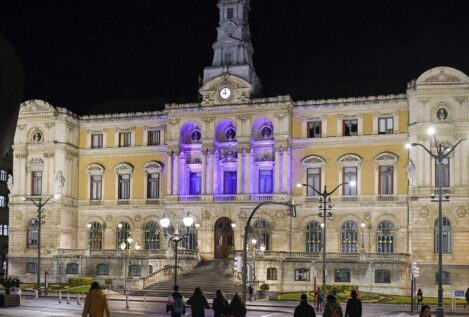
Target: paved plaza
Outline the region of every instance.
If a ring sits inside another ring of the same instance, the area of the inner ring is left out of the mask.
[[[0,308],[0,316],[18,316],[27,317],[31,316],[38,317],[52,316],[57,317],[75,317],[80,316],[83,308],[83,304],[78,305],[76,299],[71,300],[69,305],[64,299],[59,305],[57,298],[41,298],[37,300],[27,298],[23,298],[21,307],[11,308]],[[119,300],[111,300],[110,304],[113,317],[151,316],[169,316],[165,311],[165,306],[162,299],[144,303],[142,298],[134,298],[138,301],[130,301],[129,309],[125,309],[125,301]],[[247,316],[270,317],[292,316],[296,303],[282,302],[256,302],[254,303],[248,303],[248,312]],[[407,316],[411,315],[408,311],[408,306],[400,305],[365,305],[363,317],[380,316]],[[469,312],[466,314],[461,311],[454,315],[461,316],[469,316]],[[213,311],[207,309],[206,316],[209,317],[213,316]],[[189,308],[187,316],[191,316]],[[316,316],[322,316],[321,312]],[[414,317],[419,314],[413,314]],[[462,310],[462,306],[458,309]]]

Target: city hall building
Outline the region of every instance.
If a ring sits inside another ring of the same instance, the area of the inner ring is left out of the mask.
[[[258,241],[250,244],[249,259],[255,258],[255,280],[270,285],[271,291],[303,290],[313,277],[322,280],[323,231],[327,232],[327,283],[360,285],[360,289],[398,293],[409,289],[410,263],[417,262],[420,269],[419,286],[436,294],[437,272],[438,204],[431,200],[440,182],[451,199],[443,204],[443,256],[445,289],[466,289],[469,276],[469,142],[462,142],[443,164],[441,178],[437,179],[435,162],[422,147],[405,148],[405,144],[416,142],[433,149],[434,141],[426,132],[429,127],[435,127],[437,141],[450,146],[469,135],[469,79],[466,74],[448,67],[432,68],[408,83],[403,94],[319,100],[294,100],[289,96],[258,97],[263,87],[254,67],[248,22],[249,0],[219,0],[220,20],[212,65],[205,68],[199,102],[184,104],[167,103],[162,111],[115,113],[78,116],[65,108],[42,100],[30,100],[22,102],[13,147],[13,181],[10,197],[9,274],[31,282],[36,281],[38,237],[37,208],[23,196],[45,197],[60,192],[63,197],[45,204],[41,236],[41,273],[47,271],[49,281],[66,281],[69,277],[90,276],[102,281],[107,278],[119,280],[128,275],[143,280],[145,286],[157,281],[163,271],[174,265],[173,249],[159,222],[166,215],[171,223],[167,231],[186,233],[182,219],[189,215],[195,220],[179,246],[180,266],[188,272],[200,261],[218,259],[232,262],[242,248],[243,227],[254,208],[263,201],[287,202],[293,200],[297,206],[295,215],[284,205],[265,205],[255,215],[248,235]],[[297,188],[296,183],[308,184],[320,191],[341,185],[332,196],[330,215],[324,225],[318,209],[318,195],[309,187]],[[122,242],[132,250],[123,255],[120,247]]]

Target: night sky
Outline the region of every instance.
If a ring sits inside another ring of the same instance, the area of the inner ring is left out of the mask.
[[[198,77],[205,67],[211,65],[218,18],[217,0],[87,1],[41,1],[1,0],[0,5],[0,33],[9,40],[22,60],[25,72],[25,86],[24,99],[41,98],[56,106],[65,106],[78,114],[161,109],[166,102],[197,102]],[[451,66],[469,74],[469,1],[405,1],[347,1],[343,2],[302,0],[251,0],[250,24],[254,49],[254,63],[256,71],[262,82],[265,96],[290,94],[296,100],[345,97],[395,93],[405,93],[406,83],[433,66]]]

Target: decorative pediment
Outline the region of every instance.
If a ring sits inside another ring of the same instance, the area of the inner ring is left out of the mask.
[[[103,175],[105,170],[103,166],[99,164],[92,164],[88,166],[86,170],[91,175]]]
[[[312,155],[307,157],[302,160],[302,165],[307,166],[324,166],[326,163],[325,159],[324,159],[321,157],[316,155]]]
[[[354,154],[345,154],[338,159],[338,163],[340,166],[349,165],[357,165],[361,163],[362,159],[358,155]]]
[[[127,163],[119,163],[114,169],[117,174],[131,174],[133,171],[133,166]]]
[[[42,171],[44,168],[44,162],[42,158],[31,158],[27,163],[28,170],[33,171]]]
[[[163,170],[163,164],[157,161],[150,161],[144,165],[144,170],[148,173],[161,173]]]
[[[38,99],[34,99],[32,100],[28,100],[24,102],[20,105],[20,113],[22,114],[35,113],[42,113],[46,112],[51,113],[55,113],[56,111],[54,107],[45,101]]]
[[[375,161],[376,163],[381,164],[389,164],[394,165],[396,164],[398,160],[398,156],[392,153],[388,152],[384,152],[376,156]]]
[[[199,91],[202,96],[202,106],[206,106],[230,104],[245,103],[249,102],[250,97],[253,91],[252,85],[242,77],[228,73],[228,67],[226,67],[224,73],[208,81],[201,87]],[[222,91],[225,87],[230,92],[227,94],[223,94]]]
[[[417,79],[416,84],[418,85],[441,84],[439,83],[446,84],[453,83],[457,84],[464,83],[469,83],[469,77],[465,74],[460,71],[453,68],[447,67],[437,67],[429,70],[424,73]]]

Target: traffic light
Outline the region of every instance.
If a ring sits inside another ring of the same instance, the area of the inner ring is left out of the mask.
[[[417,268],[417,264],[416,262],[412,262],[411,267],[411,273],[413,278],[415,278],[419,277],[419,272],[420,270],[418,266]]]
[[[241,256],[236,256],[234,262],[234,268],[236,272],[242,273],[243,263],[243,257]]]

